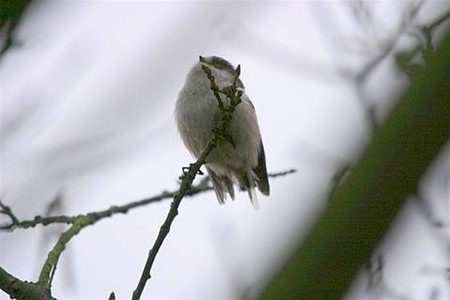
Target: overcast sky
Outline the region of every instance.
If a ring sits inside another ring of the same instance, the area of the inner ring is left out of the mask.
[[[381,122],[408,81],[389,58],[376,66],[363,86],[356,86],[350,78],[358,72],[390,43],[415,2],[411,1],[370,2],[359,9],[355,2],[194,2],[44,1],[31,6],[17,34],[18,44],[8,52],[0,63],[1,81],[1,197],[20,217],[28,218],[45,213],[46,206],[59,195],[63,205],[56,213],[70,215],[103,209],[176,189],[181,168],[193,161],[178,136],[173,116],[174,105],[186,75],[199,56],[217,55],[242,66],[241,78],[256,109],[265,147],[268,171],[275,172],[296,168],[298,173],[271,180],[271,197],[258,194],[261,210],[255,211],[244,192],[234,201],[220,207],[212,191],[183,201],[170,233],[157,258],[143,299],[234,299],[245,295],[255,297],[271,274],[306,232],[325,205],[333,176],[341,167],[355,164],[371,137],[372,129],[365,107],[374,107],[377,122]],[[164,201],[101,222],[84,230],[69,243],[56,272],[52,294],[61,299],[105,299],[113,290],[119,299],[128,299],[137,283],[149,249],[169,208],[169,201]],[[436,269],[449,264],[448,254],[436,240],[429,225],[411,201],[405,208],[386,240],[386,280],[399,294],[418,299],[429,296],[432,287],[437,287],[444,299],[450,297],[448,284]],[[22,280],[35,280],[55,237],[63,228],[54,226],[0,234],[0,265]],[[431,198],[439,217],[448,220],[448,202],[442,201],[448,191],[448,182],[442,179],[450,166],[445,156],[427,178],[423,190]],[[425,2],[414,22],[421,24],[428,22],[450,7],[446,1]],[[356,299],[377,297],[376,292],[366,293],[362,278],[348,297]],[[403,34],[393,49],[406,49],[414,40]],[[449,239],[448,225],[442,237]],[[0,299],[9,298],[0,291]]]

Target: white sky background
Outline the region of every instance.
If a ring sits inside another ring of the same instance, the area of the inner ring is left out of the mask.
[[[200,55],[219,55],[242,67],[241,77],[256,108],[265,146],[269,173],[296,168],[297,174],[271,180],[271,197],[260,196],[261,209],[255,212],[244,192],[235,201],[219,207],[213,192],[185,199],[168,237],[162,247],[143,295],[144,299],[234,299],[244,295],[254,296],[271,273],[313,222],[315,216],[325,205],[331,178],[339,167],[356,161],[370,137],[370,127],[354,87],[337,72],[338,67],[356,71],[378,51],[376,47],[394,34],[402,16],[413,1],[369,2],[376,26],[371,34],[354,20],[349,2],[138,2],[47,1],[34,6],[26,16],[18,35],[21,45],[7,54],[1,62],[1,197],[20,217],[29,218],[45,212],[45,207],[59,194],[63,200],[62,213],[70,215],[98,210],[176,189],[181,168],[193,160],[178,136],[173,118],[174,105],[187,73]],[[70,242],[58,267],[54,283],[54,296],[63,299],[105,299],[113,290],[119,299],[128,299],[137,283],[149,250],[168,211],[169,200],[102,221],[84,230]],[[448,255],[430,235],[434,231],[410,203],[405,209],[387,240],[386,280],[400,293],[416,299],[425,298],[436,285],[445,300],[450,294],[443,276],[421,272],[422,266],[448,266]],[[0,265],[22,280],[35,280],[54,237],[62,228],[51,226],[0,234]],[[390,108],[399,88],[405,86],[406,78],[397,73],[388,59],[373,74],[363,92],[364,100],[374,104],[380,121]],[[448,204],[441,200],[448,192],[448,182],[442,179],[449,168],[447,151],[443,154],[444,170],[437,168],[424,190],[433,199],[441,218],[448,221]],[[446,1],[429,1],[418,16],[419,24],[428,21],[450,6]],[[348,296],[360,300],[365,291],[363,282]],[[448,223],[442,236],[449,238]],[[9,298],[0,291],[0,299]],[[409,45],[406,39],[399,46]]]

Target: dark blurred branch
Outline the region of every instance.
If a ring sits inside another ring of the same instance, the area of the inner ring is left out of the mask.
[[[418,194],[417,196],[413,198],[413,199],[418,206],[418,210],[422,215],[424,218],[432,227],[437,228],[442,228],[446,226],[449,226],[448,220],[440,220],[434,215],[433,211],[429,205],[429,201],[427,201],[423,195]]]
[[[377,120],[376,121],[375,108],[364,98],[364,91],[365,85],[369,77],[389,56],[392,53],[401,37],[404,35],[415,19],[420,9],[424,3],[424,1],[420,1],[410,8],[406,16],[405,16],[394,34],[379,46],[379,52],[366,63],[358,73],[350,77],[354,82],[356,91],[359,96],[360,104],[362,105],[372,131],[376,130],[379,126]]]
[[[395,216],[409,195],[416,193],[418,183],[425,171],[450,137],[450,33],[447,33],[441,44],[420,73],[413,77],[410,86],[400,99],[386,122],[376,131],[372,142],[365,154],[350,176],[336,190],[320,219],[287,263],[264,293],[262,299],[341,299],[356,274],[385,234]]]
[[[359,85],[366,81],[368,76],[373,73],[376,67],[380,65],[381,62],[385,60],[395,47],[397,43],[400,38],[406,31],[411,25],[418,13],[424,2],[425,1],[421,1],[411,8],[406,17],[404,18],[393,36],[388,39],[380,48],[381,51],[365,64],[361,70],[357,73],[354,79]]]
[[[430,23],[425,25],[419,26],[412,31],[413,36],[417,38],[417,43],[412,48],[395,52],[395,61],[399,69],[407,75],[411,77],[416,72],[420,72],[422,65],[417,62],[421,60],[425,63],[427,63],[434,53],[433,36],[436,30],[446,21],[450,21],[450,11],[447,11]]]
[[[407,296],[388,285],[385,279],[384,273],[386,264],[385,259],[381,254],[376,254],[369,262],[365,267],[365,271],[367,272],[368,276],[367,292],[377,293],[378,298],[387,299],[405,300],[409,299]]]
[[[0,31],[2,34],[4,36],[0,46],[0,59],[14,43],[14,31],[18,26],[24,13],[30,4],[34,0],[2,0],[0,3]]]
[[[29,5],[33,0],[4,0],[0,2],[0,29],[2,29],[6,26],[8,22],[18,22]]]
[[[440,17],[436,18],[432,23],[425,26],[424,25],[424,30],[425,30],[431,33],[434,30],[439,26],[446,21],[450,19],[450,10],[447,10],[449,11],[443,13]]]

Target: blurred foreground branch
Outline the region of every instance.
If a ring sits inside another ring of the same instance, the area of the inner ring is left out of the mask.
[[[33,0],[2,0],[0,3],[0,60],[5,53],[14,45],[14,33],[15,29],[19,26],[23,15]]]
[[[450,137],[450,34],[448,32],[421,72],[414,75],[410,86],[399,100],[385,124],[376,130],[373,140],[362,159],[347,179],[333,193],[328,206],[315,226],[264,293],[262,299],[338,299],[343,296],[355,276],[389,228],[390,224],[408,196],[416,193],[419,180],[443,146]]]

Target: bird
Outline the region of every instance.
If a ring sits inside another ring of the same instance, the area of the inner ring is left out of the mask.
[[[226,132],[227,139],[220,139],[216,145],[207,157],[205,165],[219,203],[224,205],[228,193],[233,201],[235,197],[234,185],[243,191],[247,191],[250,201],[257,210],[259,206],[255,190],[256,187],[264,195],[269,196],[270,192],[264,148],[254,106],[247,95],[242,82],[239,78],[236,82],[237,90],[241,92],[241,102],[236,106]],[[175,108],[175,115],[178,131],[184,144],[194,157],[198,158],[207,145],[213,133],[213,129],[221,117],[218,101],[210,87],[210,81],[201,66],[209,67],[219,89],[223,89],[233,85],[236,74],[236,70],[230,62],[218,56],[199,57],[199,60],[191,69],[186,78],[184,85],[179,93]],[[229,101],[224,95],[220,94],[223,104],[228,105]]]

